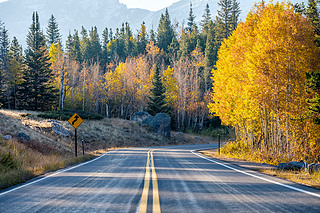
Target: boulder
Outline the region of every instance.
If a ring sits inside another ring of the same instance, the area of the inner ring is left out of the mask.
[[[151,116],[149,113],[142,111],[141,112],[137,112],[133,114],[130,118],[131,121],[134,121],[141,122],[147,118]]]
[[[170,137],[170,133],[171,129],[170,124],[171,124],[171,120],[170,116],[166,113],[159,113],[155,115],[157,116],[150,116],[143,120],[142,122],[142,126],[148,126],[152,127],[153,131],[156,133],[163,135],[167,137]]]
[[[30,136],[29,136],[22,132],[21,132],[17,134],[17,137],[22,140],[25,141],[29,141],[30,140]]]
[[[10,135],[4,135],[3,138],[5,140],[12,140],[12,136]]]
[[[52,129],[56,134],[66,137],[70,137],[71,135],[68,130],[67,130],[61,125],[57,123],[52,123]]]
[[[320,164],[314,163],[313,163],[309,165],[308,169],[309,173],[311,173],[315,172],[320,171]]]
[[[289,163],[281,163],[278,165],[278,169],[284,170],[288,170],[299,171],[304,168],[305,168],[305,163],[303,161],[299,162],[295,161],[293,161]]]

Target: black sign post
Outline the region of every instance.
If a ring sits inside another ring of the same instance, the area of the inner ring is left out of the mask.
[[[68,121],[75,129],[75,155],[77,158],[77,128],[83,121],[83,120],[76,112]]]

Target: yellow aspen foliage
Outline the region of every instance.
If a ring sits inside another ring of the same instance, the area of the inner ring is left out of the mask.
[[[239,24],[237,28],[229,38],[224,40],[218,53],[218,59],[216,69],[212,70],[213,78],[213,91],[211,101],[208,106],[211,113],[219,116],[224,124],[236,127],[238,138],[250,142],[254,148],[259,148],[274,154],[281,154],[285,153],[292,158],[301,159],[307,152],[314,153],[318,152],[319,158],[319,128],[312,124],[306,114],[307,102],[306,104],[307,95],[305,87],[306,73],[319,68],[318,56],[320,51],[313,42],[315,37],[310,20],[300,14],[294,12],[293,7],[288,3],[267,4],[260,3],[249,13],[245,22]]]
[[[166,70],[164,70],[163,74],[163,78],[164,86],[166,90],[165,97],[166,95],[166,101],[171,107],[176,108],[178,107],[179,99],[179,86],[175,77],[174,76],[174,69],[169,66],[168,66]]]

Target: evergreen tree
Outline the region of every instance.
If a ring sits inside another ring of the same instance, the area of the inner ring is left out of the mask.
[[[107,45],[109,42],[109,37],[108,28],[105,28],[102,34],[102,51],[105,53],[107,50]]]
[[[75,58],[72,58],[81,64],[84,59],[84,57],[82,53],[81,44],[80,38],[77,30],[75,30],[74,35],[72,37],[72,56]]]
[[[161,16],[157,31],[157,46],[165,52],[167,52],[168,48],[170,45],[172,41],[172,40],[175,36],[174,30],[172,25],[168,11],[168,9],[166,9],[165,14],[161,14]]]
[[[208,31],[206,40],[205,57],[205,67],[211,70],[217,59],[217,54],[218,48],[216,48],[215,43],[215,27],[213,21],[211,20],[208,25]]]
[[[307,88],[307,92],[312,94],[314,96],[306,100],[309,105],[309,108],[308,106],[309,111],[312,115],[314,123],[320,125],[320,71],[314,71],[310,73],[305,74],[307,75],[306,82]]]
[[[9,52],[8,57],[9,55],[8,67],[10,71],[6,74],[6,82],[8,90],[7,93],[7,105],[9,109],[17,109],[18,107],[18,102],[21,97],[19,97],[18,91],[19,87],[22,82],[23,60],[23,55],[22,48],[18,41],[16,37],[14,37],[11,43]]]
[[[318,7],[317,2],[316,0],[309,0],[308,5],[305,12],[307,16],[311,21],[314,28],[315,34],[316,34],[316,38],[315,40],[316,44],[320,47],[320,16]]]
[[[228,38],[228,37],[231,33],[232,13],[232,9],[233,3],[232,5],[232,0],[221,0],[218,3],[221,9],[219,11],[218,9],[218,14],[216,18],[216,38],[218,42],[219,45],[219,47],[224,38]]]
[[[139,31],[138,30],[138,34],[136,39],[137,45],[136,43],[137,53],[136,55],[141,54],[139,53],[144,54],[145,52],[146,46],[148,42],[147,37],[147,35],[145,23],[144,21],[141,25],[141,27]]]
[[[241,12],[240,8],[240,4],[237,0],[233,0],[232,2],[231,19],[231,23],[230,28],[231,26],[231,32],[235,30],[239,22],[239,17]]]
[[[211,19],[211,15],[210,11],[209,4],[206,4],[206,7],[205,12],[202,17],[203,17],[203,20],[201,20],[201,24],[202,28],[203,28],[208,25]]]
[[[53,82],[53,74],[50,68],[50,63],[45,40],[45,37],[42,32],[40,27],[39,18],[37,12],[33,13],[32,21],[27,38],[27,48],[25,52],[25,68],[23,72],[23,80],[20,91],[23,98],[24,108],[32,110],[45,110],[52,109],[57,100],[58,94],[57,96],[58,91],[54,89]]]
[[[49,47],[54,43],[59,43],[61,47],[61,36],[59,30],[58,24],[55,17],[52,14],[48,22],[46,38],[47,38],[47,46]]]
[[[155,44],[156,42],[156,35],[153,29],[153,27],[150,32],[150,43],[152,40]]]
[[[89,54],[85,57],[89,60],[89,64],[94,63],[99,61],[100,59],[102,48],[101,49],[100,39],[98,34],[97,27],[92,27],[92,28],[89,32],[89,38],[87,50],[87,54]]]
[[[81,37],[80,42],[80,46],[82,58],[83,61],[89,62],[90,58],[89,49],[89,42],[88,31],[82,26],[81,32],[80,33]]]
[[[6,97],[7,94],[5,94],[7,85],[6,86],[4,81],[6,73],[8,73],[8,63],[9,41],[8,32],[3,24],[3,23],[0,22],[0,105],[4,104]]]
[[[133,37],[131,29],[128,23],[126,21],[125,25],[124,38],[125,57],[127,58],[127,57],[132,55],[134,45],[132,41],[133,39]]]
[[[190,8],[188,20],[187,25],[187,29],[186,27],[187,32],[191,33],[192,32],[198,29],[197,28],[195,21],[195,15],[193,14],[192,3],[190,3]]]
[[[147,110],[148,113],[154,116],[158,113],[167,113],[169,112],[168,107],[166,101],[165,92],[165,88],[162,82],[160,72],[158,66],[156,66],[156,69],[153,78],[153,86],[151,90],[151,95],[149,98],[149,100]]]

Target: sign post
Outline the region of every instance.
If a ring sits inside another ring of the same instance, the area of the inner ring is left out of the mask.
[[[79,125],[83,122],[83,120],[77,113],[73,113],[75,114],[67,121],[75,128],[75,155],[77,158],[77,129]]]

